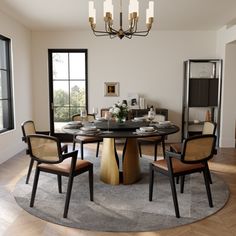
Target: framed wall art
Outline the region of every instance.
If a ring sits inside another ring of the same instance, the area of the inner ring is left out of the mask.
[[[104,85],[104,96],[119,96],[119,82],[105,82]]]

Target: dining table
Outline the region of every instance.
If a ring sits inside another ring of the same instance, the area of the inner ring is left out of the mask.
[[[172,123],[168,123],[161,125],[157,123],[150,123],[150,121],[144,120],[137,120],[139,121],[130,120],[120,123],[113,121],[99,120],[92,123],[84,123],[82,128],[73,129],[67,126],[64,130],[66,132],[74,135],[89,136],[98,136],[103,138],[103,142],[101,159],[100,164],[100,180],[105,183],[113,185],[124,184],[133,184],[141,179],[141,171],[139,158],[138,143],[137,139],[141,137],[166,136],[175,133],[179,131],[179,127]],[[122,155],[122,163],[120,163],[116,148],[116,139],[124,139],[125,141],[123,150]],[[88,127],[92,127],[91,129]]]

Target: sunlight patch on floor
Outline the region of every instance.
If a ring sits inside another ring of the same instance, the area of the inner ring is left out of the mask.
[[[227,173],[236,174],[236,166],[231,164],[225,164],[219,163],[209,162],[209,166],[210,170],[222,172]]]

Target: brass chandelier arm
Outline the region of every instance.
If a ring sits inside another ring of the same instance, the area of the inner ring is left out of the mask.
[[[106,23],[105,21],[105,32],[109,32],[113,34],[113,33],[116,34],[118,33],[118,31],[112,28],[112,23],[113,22],[109,21]]]
[[[112,36],[109,38],[113,38],[117,37],[119,32],[111,27],[112,26],[108,26],[109,29],[109,32],[108,30],[106,31],[95,30],[93,26],[91,24],[91,28],[95,36]],[[135,30],[132,30],[128,29],[125,31],[123,31],[123,35],[127,38],[131,38],[133,34],[133,36],[147,36],[149,33],[151,28],[150,26],[148,30],[137,31],[137,26],[135,26]],[[105,27],[106,29],[107,27],[107,26]]]
[[[112,36],[109,38],[114,38],[118,36],[118,32],[117,31],[115,32],[110,32],[95,30],[92,28],[91,28],[95,36],[110,36],[108,35]],[[141,31],[131,32],[128,30],[124,32],[124,36],[127,38],[132,38],[129,36],[147,36],[149,34],[150,30],[145,31]]]

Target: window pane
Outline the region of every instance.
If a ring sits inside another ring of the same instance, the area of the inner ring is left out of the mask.
[[[54,106],[62,106],[69,105],[69,85],[67,81],[55,81],[53,82],[54,92]]]
[[[8,122],[10,122],[8,114],[10,114],[11,111],[9,110],[10,108],[9,104],[10,105],[8,100],[0,100],[1,101],[1,105],[0,106],[1,106],[0,110],[1,114],[0,115],[1,119],[0,123],[1,129],[5,128],[7,129],[10,125],[10,123]]]
[[[6,52],[6,46],[7,46],[5,41],[1,40],[0,41],[0,69],[7,69],[7,65],[6,61],[7,57]]]
[[[71,106],[85,106],[85,82],[81,81],[74,81],[70,83],[70,100]]]
[[[66,107],[61,107],[63,106],[57,107],[55,105],[54,110],[54,122],[67,122],[71,120],[69,112],[69,110],[68,106]]]
[[[68,53],[53,53],[53,79],[60,79],[67,80],[68,78]]]
[[[0,71],[0,99],[7,99],[8,97],[8,89],[7,76],[7,72],[5,71]]]
[[[14,120],[12,104],[12,93],[10,71],[11,68],[10,63],[10,39],[7,38],[1,35],[0,36],[0,132],[4,132],[6,131],[14,128]]]
[[[75,79],[80,80],[85,80],[85,53],[70,53],[70,79],[73,80]]]
[[[80,114],[80,112],[83,107],[75,107],[77,106],[74,107],[72,106],[70,111],[71,117],[76,114]],[[84,106],[84,108],[85,108],[85,107]]]

